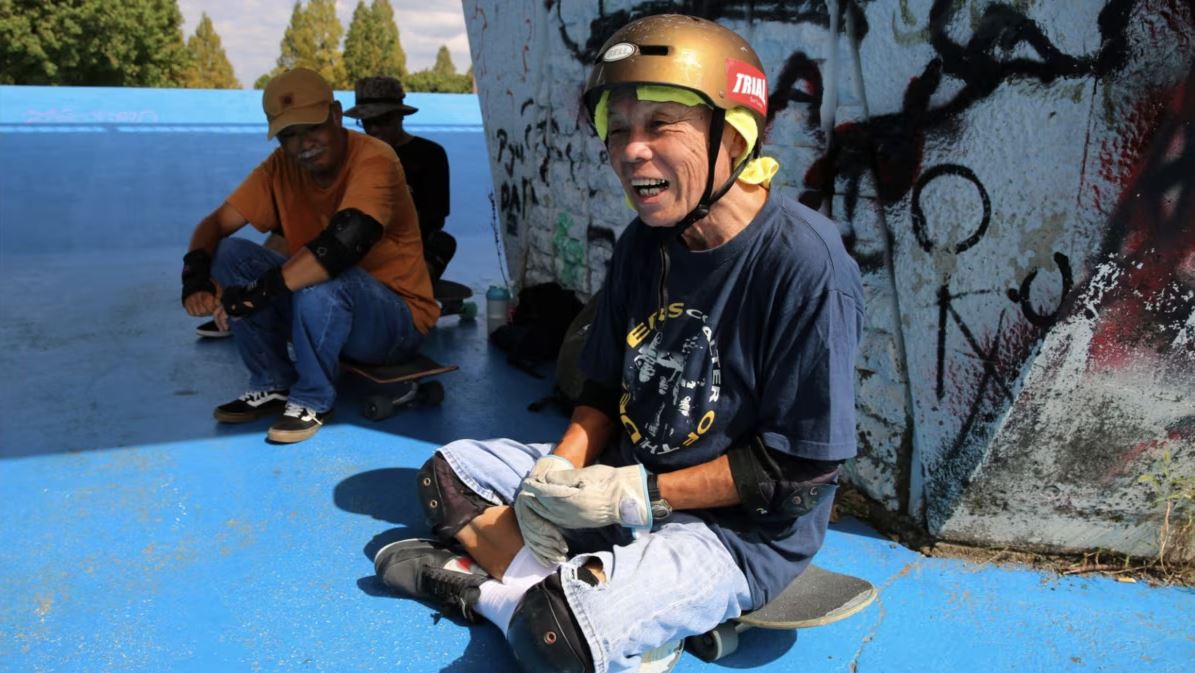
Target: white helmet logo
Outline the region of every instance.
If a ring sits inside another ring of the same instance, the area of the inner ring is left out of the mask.
[[[608,62],[612,62],[624,59],[632,55],[636,50],[635,46],[629,43],[624,42],[613,45],[607,50],[603,56],[603,61]]]

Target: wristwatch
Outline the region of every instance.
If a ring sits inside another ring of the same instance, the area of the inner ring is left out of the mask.
[[[658,484],[658,476],[652,473],[648,473],[646,478],[647,482],[647,493],[653,520],[658,521],[662,521],[668,519],[672,513],[673,509],[669,502],[661,496]]]

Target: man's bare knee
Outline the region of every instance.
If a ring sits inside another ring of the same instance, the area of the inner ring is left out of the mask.
[[[592,558],[586,562],[583,567],[591,573],[597,580],[599,585],[606,582],[606,577],[601,559]]]

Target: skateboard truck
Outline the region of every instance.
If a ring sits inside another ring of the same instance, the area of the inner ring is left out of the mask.
[[[378,421],[388,418],[403,408],[414,406],[439,406],[445,397],[443,385],[438,381],[423,381],[423,379],[458,370],[457,365],[443,365],[423,355],[418,355],[401,363],[388,365],[371,365],[342,360],[341,365],[343,370],[380,385],[397,385],[397,391],[384,394],[375,394],[367,397],[362,409],[362,415],[371,420]]]
[[[472,296],[472,290],[463,284],[448,280],[442,279],[433,282],[433,294],[436,300],[440,304],[442,316],[451,315],[459,315],[462,320],[471,320],[477,317],[478,308],[476,303],[469,300]]]

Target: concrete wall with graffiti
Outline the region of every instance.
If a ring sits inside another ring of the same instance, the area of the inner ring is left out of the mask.
[[[770,85],[768,150],[783,166],[773,186],[831,214],[865,274],[869,320],[858,364],[860,456],[851,467],[851,480],[891,510],[911,514],[936,536],[967,542],[1058,550],[1102,548],[1142,555],[1180,547],[1195,491],[1195,108],[1195,9],[1181,0],[1092,0],[1088,2],[949,0],[638,1],[463,0],[494,175],[495,214],[514,278],[525,284],[553,280],[587,294],[601,284],[615,239],[632,217],[578,102],[594,53],[612,32],[632,18],[670,10],[707,17],[737,30],[754,45],[767,69]]]

